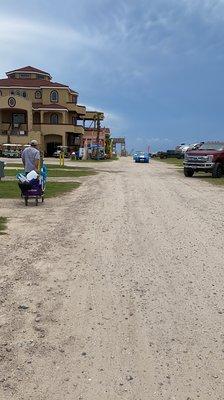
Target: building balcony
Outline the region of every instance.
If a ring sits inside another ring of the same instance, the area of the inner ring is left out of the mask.
[[[83,126],[79,125],[67,124],[56,124],[44,123],[41,123],[37,124],[33,124],[33,130],[36,131],[41,131],[44,135],[51,134],[56,134],[73,133],[80,135],[82,135],[84,134],[84,130]]]
[[[78,113],[76,114],[84,116],[86,113],[86,107],[84,106],[78,105],[72,102],[66,102],[68,111],[72,111]]]
[[[28,129],[27,124],[19,124],[18,127],[12,127],[12,124],[8,123],[3,123],[1,124],[0,125],[0,135],[7,136],[27,136],[28,134]]]
[[[98,116],[99,116],[100,121],[103,121],[104,119],[104,113],[96,111],[86,111],[86,112],[85,116],[78,118],[81,119],[93,121],[91,120],[97,120]]]

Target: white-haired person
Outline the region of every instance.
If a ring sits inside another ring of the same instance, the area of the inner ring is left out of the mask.
[[[30,145],[30,147],[26,147],[23,151],[21,157],[22,155],[22,160],[24,167],[26,175],[27,174],[31,171],[35,171],[38,172],[39,163],[40,159],[40,152],[37,147],[38,147],[38,142],[35,140],[31,140]]]

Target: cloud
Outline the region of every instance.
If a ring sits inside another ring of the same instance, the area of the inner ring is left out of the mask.
[[[63,24],[59,25],[48,24],[33,20],[24,19],[19,17],[15,18],[6,14],[7,15],[0,15],[0,28],[1,44],[6,45],[13,44],[16,51],[15,44],[21,43],[24,46],[29,43],[35,43],[36,47],[43,47],[48,46],[58,48],[66,48],[71,46],[71,45],[80,47],[99,48],[102,44],[102,37],[99,35],[94,35],[93,32],[81,32]],[[26,52],[27,48],[25,48]]]
[[[123,137],[128,128],[128,122],[124,116],[116,112],[103,109],[104,108],[94,105],[86,105],[87,110],[91,111],[92,110],[98,110],[102,112],[103,112],[105,117],[103,122],[100,124],[110,128],[112,134],[118,134]]]
[[[185,137],[198,130],[202,132],[209,128],[212,133],[216,126],[216,132],[223,132],[223,91],[223,72],[224,0],[122,0],[94,0],[66,0],[62,3],[58,0],[53,3],[42,0],[18,0],[13,2],[2,2],[0,21],[0,70],[5,71],[26,65],[33,65],[50,72],[55,80],[68,84],[80,93],[85,99],[84,103],[94,104],[106,114],[105,125],[111,126],[113,134],[130,136],[130,141],[136,144],[136,136],[156,145],[169,140],[169,135],[176,138],[181,135]]]

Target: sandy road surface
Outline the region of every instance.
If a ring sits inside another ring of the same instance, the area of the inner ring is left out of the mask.
[[[100,164],[101,174],[87,178],[78,190],[62,198],[48,200],[44,206],[25,208],[20,200],[0,201],[1,215],[12,216],[9,225],[9,235],[1,237],[0,248],[1,265],[0,288],[0,400],[155,400],[160,399],[171,400],[224,400],[224,301],[223,297],[224,265],[223,257],[224,223],[223,212],[224,190],[209,185],[196,179],[186,179],[173,169],[157,162],[147,165],[133,164],[129,158],[117,162]]]

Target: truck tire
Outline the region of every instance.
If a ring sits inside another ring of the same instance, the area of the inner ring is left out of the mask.
[[[194,170],[191,168],[186,168],[185,166],[184,171],[185,178],[186,177],[192,177],[194,174]]]
[[[223,169],[221,164],[220,163],[216,163],[213,168],[212,173],[212,178],[221,178],[223,173]]]

